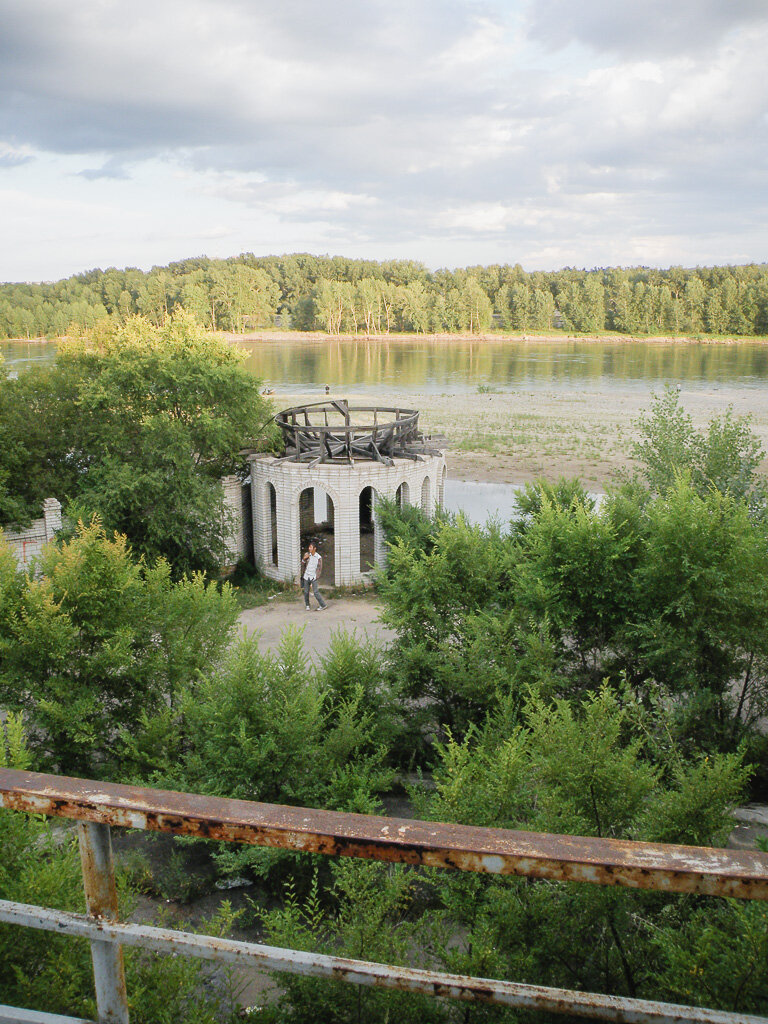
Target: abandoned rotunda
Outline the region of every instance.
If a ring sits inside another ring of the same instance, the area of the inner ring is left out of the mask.
[[[339,586],[365,583],[376,565],[385,561],[385,547],[375,510],[380,497],[395,499],[400,505],[417,504],[429,517],[443,504],[446,469],[444,453],[436,439],[425,438],[418,427],[419,412],[414,410],[368,406],[350,406],[347,400],[327,401],[282,410],[275,418],[283,433],[285,452],[280,456],[253,454],[250,458],[254,557],[264,575],[280,581],[296,581],[302,555],[310,538],[317,540],[323,559],[323,581]]]

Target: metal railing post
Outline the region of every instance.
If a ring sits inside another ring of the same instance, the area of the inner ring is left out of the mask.
[[[96,920],[117,921],[118,915],[117,895],[112,854],[110,825],[90,822],[78,822],[78,830],[80,855],[88,915]],[[122,947],[109,941],[91,940],[91,948],[98,1018],[101,1024],[129,1024],[129,1017]]]

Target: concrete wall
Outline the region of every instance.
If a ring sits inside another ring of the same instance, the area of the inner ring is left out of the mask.
[[[364,582],[367,576],[360,569],[360,493],[370,485],[376,494],[393,498],[401,484],[406,484],[410,502],[420,505],[431,516],[442,496],[445,462],[444,455],[426,457],[420,462],[400,458],[390,467],[371,461],[361,461],[351,465],[320,464],[314,467],[267,455],[258,455],[251,458],[251,488],[255,560],[264,574],[275,579],[293,581],[297,579],[301,559],[299,498],[304,489],[313,488],[316,509],[325,507],[317,491],[324,493],[333,502],[335,571],[335,585],[349,585]],[[274,487],[277,507],[277,567],[272,563],[272,528],[270,510],[270,484]],[[381,530],[377,529],[374,503],[374,541],[375,559],[380,564],[384,558],[384,548]]]
[[[236,475],[222,478],[224,512],[227,517],[228,533],[226,544],[228,553],[227,562],[223,569],[233,568],[240,557],[252,557],[248,509],[244,509],[244,500],[248,500],[248,490]],[[49,498],[43,502],[43,517],[33,521],[28,529],[21,531],[4,530],[3,535],[15,554],[20,567],[28,568],[32,561],[41,554],[43,545],[55,539],[55,535],[62,527],[61,506],[57,499]]]
[[[43,517],[33,521],[28,529],[21,531],[15,531],[5,530],[3,534],[11,549],[16,555],[19,566],[25,569],[29,567],[33,559],[37,558],[42,553],[43,545],[55,539],[55,533],[61,529],[61,506],[58,500],[54,498],[48,498],[43,503]]]

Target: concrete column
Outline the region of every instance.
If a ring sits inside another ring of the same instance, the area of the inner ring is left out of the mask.
[[[350,586],[361,579],[360,559],[360,550],[359,491],[363,488],[359,486],[359,477],[356,473],[348,479],[345,496],[345,528],[342,537],[346,548],[344,562],[346,577],[345,582]]]
[[[271,547],[269,535],[271,531],[271,521],[268,497],[269,492],[268,485],[263,479],[254,472],[252,463],[251,481],[251,495],[253,530],[254,556],[257,565],[265,573],[271,565]]]
[[[424,476],[421,483],[420,494],[420,502],[421,508],[424,514],[431,518],[434,512],[434,504],[432,494],[432,482],[428,474]]]
[[[243,517],[243,486],[239,478],[235,474],[221,478],[223,493],[223,511],[226,523],[226,536],[225,541],[229,557],[234,565],[246,552]]]
[[[287,475],[280,479],[276,480],[277,534],[278,562],[280,578],[288,581],[297,579],[301,557],[299,549],[299,528],[300,512],[298,499],[293,501],[292,484],[291,477]]]
[[[62,526],[61,513],[61,503],[56,499],[52,497],[44,500],[43,505],[43,516],[45,528],[45,538],[46,542],[52,541],[55,537],[56,532],[60,531]]]
[[[372,507],[372,515],[374,527],[374,561],[376,566],[384,565],[386,558],[386,550],[384,532],[378,517],[377,506],[379,499],[378,494],[374,488]]]
[[[327,495],[321,487],[315,486],[313,489],[314,513],[314,518],[315,524],[323,524],[329,519],[329,500]]]

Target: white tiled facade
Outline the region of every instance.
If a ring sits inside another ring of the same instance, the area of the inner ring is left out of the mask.
[[[246,533],[246,525],[243,506],[243,483],[237,475],[231,475],[221,479],[226,530],[225,542],[229,560],[227,565],[223,568],[233,568],[240,557],[245,555],[248,549]]]
[[[423,457],[422,462],[395,458],[393,467],[370,461],[362,461],[349,465],[320,464],[314,467],[268,455],[256,455],[251,458],[251,490],[255,560],[263,574],[275,580],[296,581],[300,563],[300,496],[308,487],[314,490],[314,512],[316,523],[327,518],[325,494],[333,503],[335,582],[337,586],[360,584],[367,576],[360,569],[360,495],[366,487],[373,487],[374,494],[393,498],[402,484],[405,501],[419,505],[430,517],[443,502],[445,471],[445,457],[441,454]],[[376,524],[374,496],[374,560],[381,565],[385,557],[383,538]],[[274,489],[277,565],[273,557],[274,545],[271,485]]]
[[[16,531],[4,530],[3,535],[17,559],[20,568],[27,569],[32,561],[42,553],[43,546],[54,539],[56,532],[62,528],[61,506],[58,500],[54,498],[47,498],[43,503],[43,517],[32,522],[29,528],[23,531]]]

